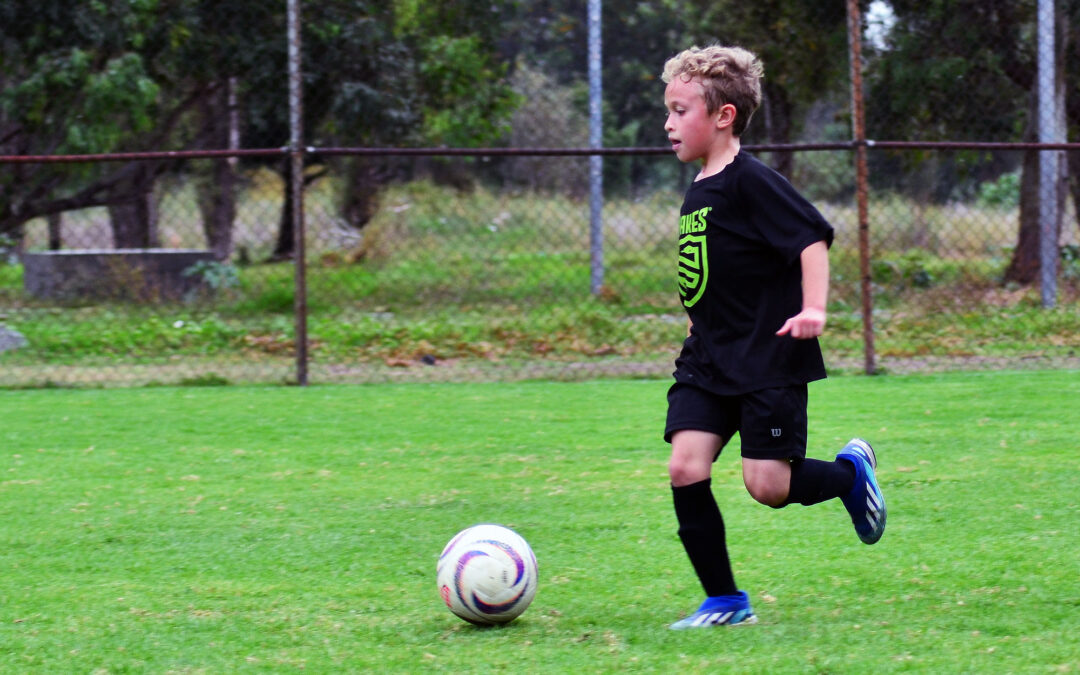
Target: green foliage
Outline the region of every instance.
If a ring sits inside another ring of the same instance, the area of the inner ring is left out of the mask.
[[[283,274],[279,274],[261,279],[259,284],[241,282],[242,286],[246,286],[248,290],[231,306],[231,311],[240,316],[256,316],[264,314],[291,314],[295,308],[295,286],[291,276]]]
[[[474,0],[452,3],[426,3],[409,0],[397,0],[391,4],[393,11],[393,34],[409,56],[414,69],[409,75],[416,107],[422,119],[412,133],[421,143],[453,147],[466,147],[492,144],[507,131],[510,114],[524,102],[511,91],[507,78],[509,60],[500,57],[498,43],[506,30],[500,5]],[[398,64],[396,84],[400,87],[403,64]]]
[[[81,153],[114,151],[156,124],[161,86],[146,63],[159,46],[147,44],[148,36],[161,16],[156,2],[141,1],[126,3],[98,3],[61,9],[53,2],[27,4],[4,17],[4,30],[13,31],[18,38],[7,44],[13,50],[0,68],[7,81],[0,102],[9,120],[22,124],[19,134],[35,153],[48,147],[55,152]],[[67,136],[59,147],[53,140],[59,135]]]
[[[198,261],[190,267],[182,272],[183,276],[196,277],[212,289],[217,290],[234,289],[240,285],[239,269],[231,262],[209,261]]]
[[[1014,209],[1020,204],[1020,172],[1010,172],[1000,176],[995,180],[982,183],[979,187],[977,199],[979,205],[1007,209]]]
[[[288,143],[288,126],[285,4],[235,0],[213,3],[139,1],[82,3],[75,6],[54,0],[37,3],[4,3],[0,10],[0,38],[4,51],[0,64],[0,105],[6,126],[2,144],[22,154],[87,153],[205,147],[220,122],[211,106],[227,82],[236,87],[244,147],[279,147]],[[303,8],[305,142],[322,145],[386,145],[404,143],[471,145],[491,142],[504,133],[510,113],[520,102],[506,85],[506,67],[497,55],[498,23],[475,24],[473,9],[426,7],[413,13],[419,24],[397,24],[391,3],[345,0],[340,2],[306,3]],[[68,190],[80,196],[67,209],[130,200],[131,185],[109,176],[114,165],[49,165],[28,166],[0,178],[0,232],[15,228],[26,219],[50,212]],[[126,175],[122,165],[115,174]]]
[[[188,378],[183,378],[179,381],[180,386],[193,387],[213,387],[228,386],[230,382],[227,378],[212,373]]]
[[[30,127],[44,133],[55,133],[61,111],[59,107],[64,101],[73,106],[77,100],[82,115],[60,125],[65,131],[65,140],[55,149],[60,153],[103,153],[121,149],[127,140],[152,128],[159,87],[148,75],[139,56],[129,53],[112,59],[101,70],[93,70],[92,54],[78,47],[40,58],[36,68],[30,76],[5,91],[0,101],[7,116],[24,120]]]
[[[847,73],[847,38],[846,7],[841,3],[817,3],[800,0],[771,0],[767,2],[746,3],[733,0],[706,2],[691,0],[689,4],[696,9],[697,20],[691,27],[693,38],[703,44],[715,39],[724,44],[746,45],[761,57],[766,67],[765,86],[775,86],[777,92],[782,92],[788,103],[803,106],[818,100],[834,88],[842,87]]]
[[[506,65],[496,64],[490,52],[486,52],[476,36],[436,36],[424,41],[419,58],[422,90],[424,94],[424,136],[430,143],[455,147],[490,144],[509,130],[508,121],[510,113],[525,100],[513,94],[505,84]]]
[[[0,288],[4,285],[2,280],[5,273],[5,268],[10,268],[15,266],[18,262],[18,257],[16,248],[17,242],[11,237],[0,233]]]
[[[1070,244],[1061,247],[1062,274],[1064,278],[1076,281],[1080,280],[1080,246],[1074,244]]]
[[[918,288],[925,288],[931,286],[934,282],[934,275],[929,269],[932,258],[930,254],[920,250],[911,250],[897,258],[880,258],[874,261],[873,265],[874,271],[873,277],[875,282],[904,286],[908,285]]]
[[[839,502],[774,511],[755,503],[743,489],[737,452],[725,451],[713,467],[713,484],[722,502],[737,581],[749,592],[761,622],[745,629],[672,634],[665,626],[698,605],[701,591],[677,538],[665,465],[668,449],[660,438],[666,382],[381,385],[376,387],[224,387],[0,392],[2,493],[11,506],[0,521],[0,544],[5,552],[0,669],[9,672],[281,672],[755,672],[1068,672],[1080,647],[1075,610],[1080,600],[1076,484],[1080,477],[1073,404],[1080,392],[1074,372],[1028,372],[923,377],[837,378],[813,385],[809,455],[826,459],[854,434],[867,434],[877,450],[891,520],[882,541],[871,548],[859,543]],[[539,557],[540,589],[530,609],[506,627],[480,630],[449,614],[434,586],[437,555],[456,530],[486,520],[507,524],[525,535]]]
[[[102,307],[74,312],[74,319],[52,311],[28,312],[26,321],[19,321],[19,328],[30,343],[28,354],[55,364],[115,357],[131,360],[154,359],[171,353],[204,354],[228,353],[244,346],[243,338],[265,321],[243,323],[213,314],[200,314],[178,308],[172,316],[120,307]],[[275,325],[275,329],[290,330],[287,325]]]
[[[869,58],[867,124],[870,137],[915,140],[943,140],[1016,141],[1028,106],[1023,103],[1030,94],[1034,69],[1031,32],[1034,27],[1034,4],[1015,0],[992,4],[969,0],[961,2],[899,0],[890,3],[897,19],[886,49]]]

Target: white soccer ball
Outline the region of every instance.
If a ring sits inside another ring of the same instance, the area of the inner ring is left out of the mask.
[[[525,539],[509,528],[493,524],[481,524],[463,530],[453,537],[443,550],[437,565],[437,578],[440,595],[450,611],[461,618],[474,624],[485,625],[507,623],[521,614],[531,603],[537,590],[538,568],[534,553]]]

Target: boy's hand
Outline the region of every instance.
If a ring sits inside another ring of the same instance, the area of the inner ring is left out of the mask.
[[[826,319],[826,313],[823,309],[811,308],[805,308],[797,315],[788,319],[776,334],[779,336],[788,335],[796,339],[808,339],[820,336],[823,332]]]

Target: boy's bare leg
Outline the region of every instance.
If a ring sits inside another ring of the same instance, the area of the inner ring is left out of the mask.
[[[754,499],[763,504],[775,507],[783,506],[787,501],[789,495],[792,478],[792,466],[790,461],[786,459],[751,459],[744,457],[742,461],[743,480],[748,491]]]
[[[722,439],[715,434],[693,430],[682,430],[674,433],[671,439],[672,453],[669,468],[675,511],[679,527],[678,534],[707,596],[723,596],[737,593],[726,545],[726,531],[720,511],[711,489],[711,469],[713,461],[722,444]]]
[[[673,433],[671,441],[672,449],[669,465],[669,476],[674,487],[689,485],[710,478],[712,465],[722,443],[721,437],[709,432],[693,430],[684,430]]]

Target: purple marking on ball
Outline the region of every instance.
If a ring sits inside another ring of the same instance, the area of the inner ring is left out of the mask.
[[[520,583],[524,575],[525,569],[524,561],[516,550],[504,542],[493,540],[483,540],[477,543],[485,543],[493,545],[500,549],[510,557],[514,561],[516,569],[516,577],[513,585]]]
[[[490,555],[482,551],[470,550],[458,558],[454,575],[455,589],[458,597],[462,603],[468,606],[466,597],[466,593],[462,585],[463,581],[463,573],[466,566],[473,558],[480,557],[486,557]]]

